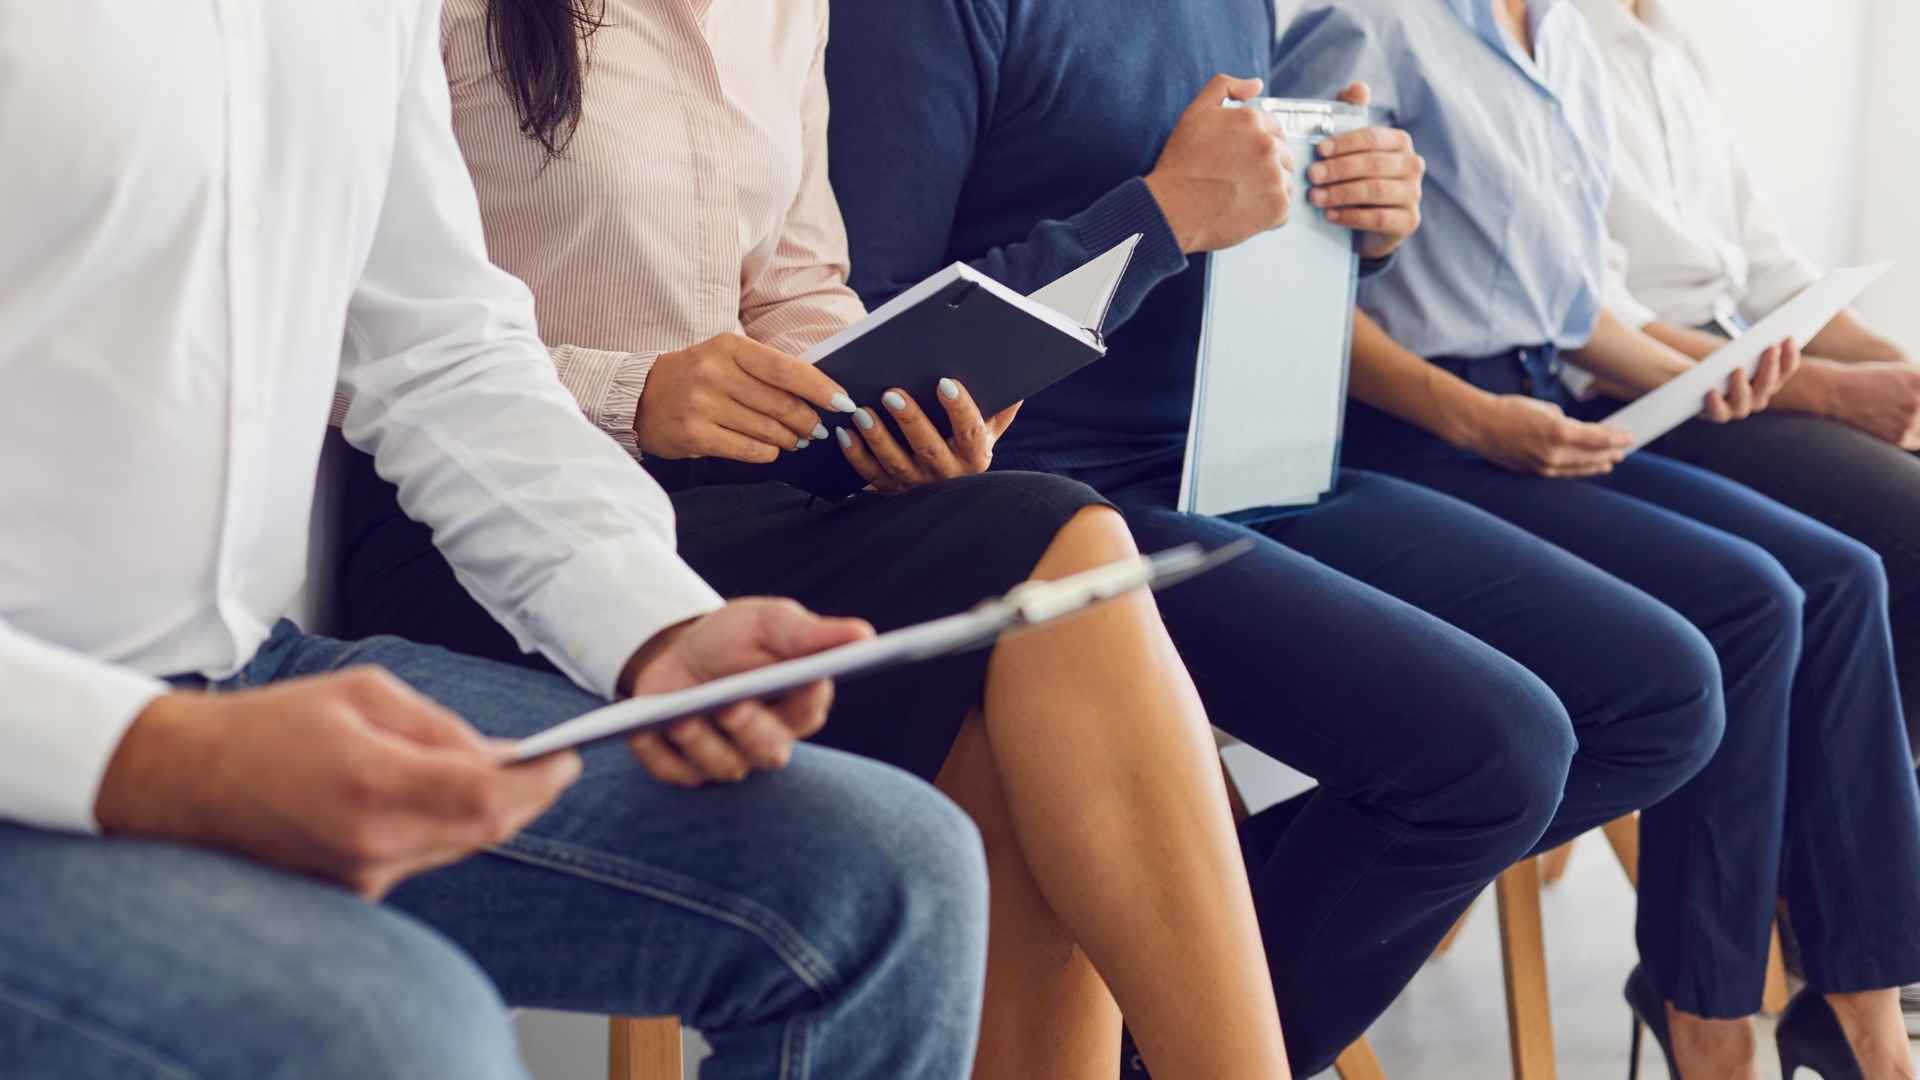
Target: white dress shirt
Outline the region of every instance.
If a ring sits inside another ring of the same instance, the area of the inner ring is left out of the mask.
[[[337,381],[355,400],[343,426],[348,440],[371,453],[487,610],[579,682],[607,694],[631,652],[660,629],[718,606],[717,596],[675,555],[671,504],[638,467],[579,413],[537,337],[527,289],[487,261],[471,184],[451,132],[436,0],[334,0],[303,5],[224,0],[192,5],[63,0],[10,6],[0,34],[0,438],[0,817],[53,828],[89,829],[99,780],[127,725],[175,673],[223,677],[245,665],[300,585],[317,456]]]
[[[1730,129],[1716,110],[1698,55],[1665,11],[1661,0],[1640,0],[1638,19],[1617,0],[1576,0],[1595,29],[1612,80],[1617,137],[1614,193],[1607,217],[1611,243],[1607,307],[1632,327],[1658,321],[1699,327],[1736,312],[1750,322],[1763,318],[1819,278],[1819,270],[1786,240],[1768,203],[1759,194]]]

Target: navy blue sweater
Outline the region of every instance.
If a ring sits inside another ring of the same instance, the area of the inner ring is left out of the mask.
[[[1186,106],[1213,75],[1265,76],[1275,35],[1272,0],[833,0],[827,67],[831,99],[830,174],[850,230],[853,285],[871,308],[953,261],[966,261],[1020,292],[1031,292],[1136,232],[1145,234],[1105,326],[1111,349],[1106,357],[1028,402],[995,456],[998,466],[1063,471],[1140,459],[1185,445],[1203,306],[1204,256],[1185,257],[1143,181]]]

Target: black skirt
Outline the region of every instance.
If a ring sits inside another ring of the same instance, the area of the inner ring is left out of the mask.
[[[785,596],[823,614],[864,617],[882,632],[963,610],[1026,579],[1066,522],[1087,506],[1106,505],[1100,495],[1076,482],[1041,473],[1003,472],[938,483],[898,496],[861,495],[828,502],[781,483],[713,484],[674,491],[679,549],[687,563],[725,597]],[[400,512],[393,487],[377,476],[367,455],[354,454],[346,476],[339,605],[343,635],[354,639],[386,633],[476,656],[546,669],[545,660],[520,653],[512,638],[459,585],[425,529]],[[828,724],[812,741],[890,763],[930,779],[940,770],[965,716],[982,702],[989,651],[982,650],[855,678],[840,685]]]

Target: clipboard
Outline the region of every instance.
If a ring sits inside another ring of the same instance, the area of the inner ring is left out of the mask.
[[[1320,141],[1375,124],[1369,108],[1330,101],[1263,98],[1230,106],[1260,109],[1278,122],[1296,159],[1295,183],[1302,200],[1288,223],[1207,257],[1205,304],[1178,505],[1183,512],[1220,516],[1258,508],[1312,505],[1335,486],[1345,414],[1352,332],[1361,263],[1355,234],[1305,202]]]
[[[667,694],[641,696],[610,704],[519,741],[507,756],[509,765],[628,737],[739,702],[773,696],[826,679],[847,678],[987,646],[1011,634],[1062,619],[1141,588],[1159,590],[1193,578],[1245,553],[1254,542],[1243,540],[1208,553],[1195,543],[1150,556],[1120,561],[1054,581],[1025,583],[1003,596],[989,599],[970,610],[804,657],[733,675]]]

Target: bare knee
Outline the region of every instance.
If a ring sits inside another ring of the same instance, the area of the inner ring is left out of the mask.
[[[1136,556],[1139,552],[1124,517],[1108,506],[1088,506],[1079,510],[1060,528],[1036,568],[1034,577],[1053,578]]]

